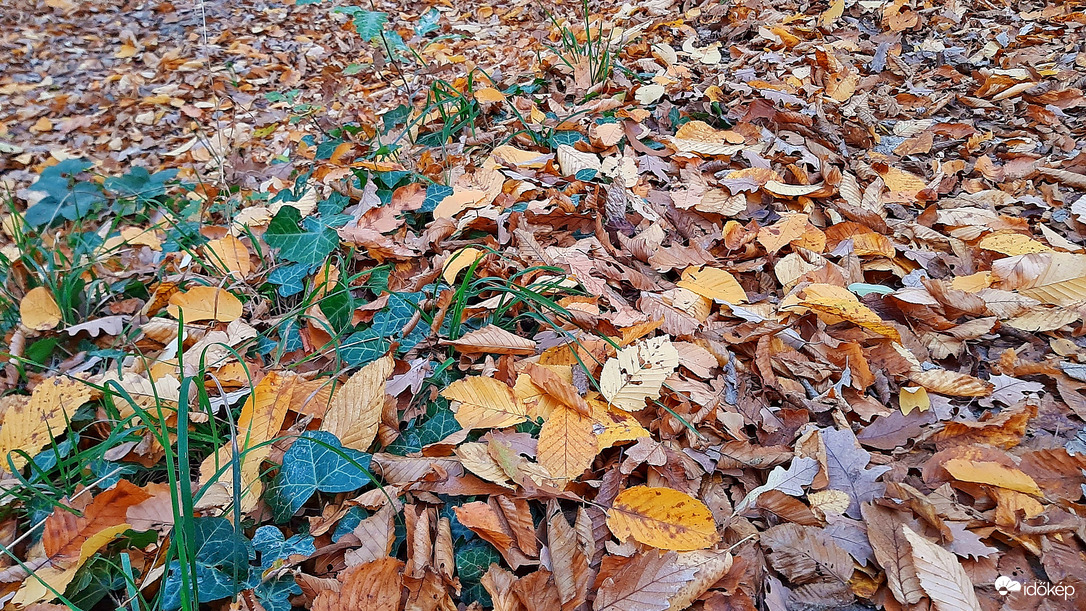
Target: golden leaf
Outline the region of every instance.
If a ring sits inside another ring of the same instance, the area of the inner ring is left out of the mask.
[[[593,420],[566,406],[562,406],[553,410],[543,425],[539,437],[537,453],[537,461],[555,478],[566,480],[576,479],[590,467],[598,451],[596,437],[593,431]]]
[[[686,551],[710,547],[719,539],[711,512],[703,502],[675,489],[644,486],[635,486],[624,491],[617,496],[607,516],[608,527],[620,541],[632,538],[642,544],[663,549]]]
[[[665,379],[678,367],[678,352],[665,335],[620,350],[617,355],[606,362],[600,376],[600,389],[611,405],[627,411],[638,411],[645,408],[645,400],[658,398]]]
[[[249,249],[238,239],[230,234],[220,239],[210,241],[205,245],[205,249],[209,264],[217,270],[244,278],[252,271]]]
[[[179,319],[183,313],[184,323],[189,323],[208,320],[213,320],[221,322],[231,322],[239,318],[243,311],[242,303],[229,291],[217,287],[207,286],[197,286],[184,293],[176,293],[171,296],[167,310],[170,315]]]
[[[706,298],[731,303],[741,303],[747,301],[746,293],[735,278],[727,271],[707,266],[700,267],[690,266],[682,274],[682,278],[676,285]]]
[[[502,428],[524,422],[527,418],[524,408],[514,400],[512,390],[505,384],[492,378],[476,376],[455,381],[440,394],[449,400],[459,402],[455,412],[456,419],[462,427],[469,429],[484,428]]]
[[[22,324],[33,330],[43,331],[55,328],[62,321],[62,313],[51,292],[46,287],[37,287],[30,290],[23,298],[19,306]]]
[[[1042,493],[1035,481],[1027,474],[1018,469],[995,462],[983,461],[976,461],[960,458],[954,458],[946,462],[943,466],[954,478],[960,481],[989,485],[1041,497]]]
[[[449,285],[453,285],[459,272],[468,268],[485,255],[485,251],[472,247],[465,247],[452,254],[445,262],[442,267],[442,277]]]
[[[690,152],[705,155],[732,155],[743,149],[744,138],[735,131],[718,130],[701,121],[689,121],[681,126],[671,140],[672,145],[680,152]]]
[[[907,415],[916,409],[922,412],[927,411],[931,406],[931,402],[926,390],[924,387],[902,387],[899,396],[899,406],[902,414]]]
[[[785,311],[794,308],[801,312],[808,310],[815,311],[823,321],[829,324],[835,324],[846,320],[871,331],[899,342],[901,341],[899,332],[891,325],[882,320],[875,312],[858,301],[856,296],[843,287],[826,284],[809,284],[780,301],[779,309]]]
[[[603,450],[623,441],[631,441],[650,436],[649,431],[642,426],[631,413],[609,408],[607,403],[596,398],[591,398],[587,401],[592,409],[593,430],[597,437],[596,442],[599,450]]]
[[[1050,252],[1052,249],[1024,234],[1009,232],[989,234],[978,243],[979,248],[992,251],[1011,256],[1043,252]]]
[[[490,87],[482,87],[474,91],[474,96],[475,100],[481,103],[499,103],[505,101],[505,96],[497,89]]]
[[[0,467],[7,471],[10,467],[7,462],[9,456],[16,469],[22,468],[27,460],[20,454],[11,454],[18,449],[33,456],[54,437],[60,436],[67,426],[68,421],[78,408],[92,398],[92,388],[80,381],[67,378],[49,378],[39,383],[26,403],[12,406],[4,414],[3,424],[0,429]]]
[[[255,508],[263,489],[260,479],[260,467],[271,451],[271,445],[266,443],[278,436],[282,427],[293,397],[293,391],[297,378],[294,373],[273,371],[268,373],[256,386],[242,408],[237,425],[237,446],[239,450],[237,461],[240,465],[239,479],[241,484],[242,511],[247,512]],[[234,485],[234,465],[233,442],[227,441],[203,461],[200,468],[200,486],[215,482],[226,491],[232,490]]]
[[[808,215],[796,213],[786,215],[778,222],[770,226],[759,228],[757,238],[758,242],[772,255],[789,243],[801,237],[804,233],[808,220]]]
[[[366,452],[376,436],[385,402],[385,384],[394,367],[394,360],[390,353],[366,365],[353,375],[333,397],[330,405],[324,416],[321,429],[333,433],[341,442],[344,447]]]

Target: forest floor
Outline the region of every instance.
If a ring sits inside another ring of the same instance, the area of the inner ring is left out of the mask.
[[[1086,594],[1086,20],[1083,2],[872,0],[586,3],[325,2],[28,0],[0,5],[0,600],[5,609],[420,609],[493,608],[505,611],[822,610],[826,609],[1055,610],[1083,607]]]

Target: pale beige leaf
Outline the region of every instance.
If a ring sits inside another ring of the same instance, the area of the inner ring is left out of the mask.
[[[1009,257],[995,261],[992,265],[992,276],[999,284],[995,288],[1011,290],[1044,303],[1058,305],[1069,305],[1086,300],[1086,255],[1060,252],[1044,252]]]
[[[796,197],[809,195],[823,189],[823,184],[809,185],[793,185],[774,180],[770,181],[763,185],[763,189],[771,194],[782,197]]]
[[[394,368],[394,361],[390,353],[366,365],[352,376],[334,396],[322,422],[321,429],[335,434],[345,447],[361,451],[367,451],[375,438],[385,402],[385,383]]]
[[[628,559],[615,559],[621,564],[608,575],[601,574],[602,580],[599,585],[593,607],[594,611],[663,611],[669,608],[669,599],[689,583],[697,571],[695,567],[681,565],[676,562],[677,556],[675,552],[661,552],[657,550],[650,550]]]
[[[637,411],[644,409],[646,400],[658,398],[665,379],[677,368],[679,360],[677,351],[666,336],[661,336],[621,349],[617,355],[606,362],[600,378],[600,390],[611,405],[627,411]]]
[[[574,147],[567,145],[559,145],[556,152],[558,163],[563,176],[572,177],[585,170],[592,170],[598,173],[602,168],[602,164],[598,156],[592,153],[587,153],[576,150]]]
[[[512,390],[505,384],[492,378],[476,376],[459,380],[451,384],[442,392],[442,396],[459,404],[455,408],[455,417],[462,427],[470,429],[481,428],[501,428],[518,424],[528,419],[523,406],[514,400]]]
[[[937,611],[980,611],[981,607],[969,577],[954,554],[931,542],[903,524],[903,535],[912,547],[911,556],[921,585]]]
[[[926,371],[913,373],[910,377],[913,381],[931,391],[942,395],[978,397],[990,395],[994,387],[991,383],[969,375],[950,371],[943,369],[933,369]]]
[[[479,442],[470,442],[462,444],[456,448],[455,453],[461,460],[464,467],[476,475],[486,480],[510,489],[514,488],[506,473],[490,454],[488,450],[488,444]]]
[[[1005,321],[1002,325],[1029,332],[1044,332],[1056,330],[1080,320],[1082,316],[1075,310],[1056,307],[1052,308],[1039,308]]]

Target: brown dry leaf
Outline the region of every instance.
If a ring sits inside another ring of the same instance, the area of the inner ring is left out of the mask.
[[[994,387],[991,383],[966,374],[953,372],[943,369],[934,369],[926,371],[917,372],[910,375],[911,380],[932,392],[944,395],[966,397],[982,397],[991,394]]]
[[[861,506],[862,514],[867,527],[868,536],[876,559],[884,571],[889,589],[898,602],[905,605],[915,605],[924,595],[911,557],[912,549],[902,530],[904,525],[898,517],[898,513],[888,508],[866,503]]]
[[[321,429],[333,433],[345,447],[365,452],[373,442],[377,432],[385,402],[385,384],[394,367],[394,361],[390,353],[366,365],[350,377],[346,383],[334,395],[321,425]]]
[[[937,611],[980,611],[981,607],[976,595],[971,581],[954,554],[925,539],[906,525],[902,525],[903,535],[912,547],[911,555],[920,584]]]
[[[674,489],[644,486],[636,486],[620,492],[608,512],[607,525],[620,541],[630,537],[643,544],[662,549],[684,551],[707,548],[718,540],[715,523],[709,509],[702,502]]]
[[[35,570],[34,577],[26,578],[12,600],[13,605],[20,606],[56,599],[54,592],[63,592],[76,576],[81,566],[103,547],[122,533],[130,529],[130,525],[122,523],[102,528],[81,541],[77,555],[64,566],[53,563]]]
[[[497,354],[531,355],[535,353],[536,343],[529,339],[503,329],[494,325],[488,325],[482,328],[465,334],[456,340],[442,340],[441,344],[453,346],[461,353],[470,354],[482,353]]]
[[[593,611],[663,611],[670,608],[669,599],[677,594],[696,574],[696,567],[680,565],[677,561],[678,555],[672,551],[649,550],[629,558],[618,556],[608,556],[601,567],[596,597],[593,607]]]
[[[19,308],[22,324],[35,331],[45,331],[55,328],[62,320],[62,313],[51,292],[45,287],[36,287],[29,291],[20,302]]]
[[[42,543],[45,551],[55,566],[67,567],[75,558],[80,556],[82,546],[91,537],[105,529],[126,523],[126,513],[130,507],[148,500],[151,496],[148,492],[125,480],[120,480],[116,486],[99,494],[83,511],[83,516],[78,516],[61,507],[55,508],[52,514],[46,519],[42,533]]]
[[[527,414],[522,405],[514,400],[512,390],[506,385],[492,378],[474,376],[459,380],[449,385],[442,393],[443,397],[460,404],[454,408],[456,420],[466,429],[489,428],[502,428],[521,423],[527,419]]]
[[[243,305],[233,294],[226,290],[217,287],[207,286],[197,286],[184,293],[176,293],[170,298],[167,310],[171,316],[179,320],[183,314],[184,323],[190,323],[209,320],[229,323],[239,318],[243,311]]]
[[[52,439],[61,435],[78,408],[92,398],[92,388],[79,380],[67,378],[48,378],[37,385],[28,402],[11,406],[4,414],[3,423],[0,427],[0,459],[5,470],[9,468],[8,461],[17,469],[21,469],[27,461],[23,454],[14,452],[21,451],[33,456]]]
[[[368,611],[398,611],[401,607],[402,588],[404,563],[396,558],[384,558],[351,568],[340,574],[341,587],[340,591],[326,590],[321,592],[313,602],[312,611],[341,611],[345,609],[364,609]]]

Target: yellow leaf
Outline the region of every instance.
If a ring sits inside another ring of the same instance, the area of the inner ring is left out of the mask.
[[[1043,252],[1050,252],[1052,249],[1024,234],[1009,232],[1003,233],[994,233],[987,236],[980,241],[978,245],[981,249],[988,250],[1011,256]]]
[[[953,278],[951,281],[951,287],[958,290],[962,290],[971,294],[990,287],[993,280],[991,272],[978,272],[973,274]]]
[[[334,396],[324,418],[321,429],[332,433],[338,437],[344,447],[367,452],[375,437],[381,418],[385,401],[385,384],[394,367],[394,360],[390,353],[368,364],[354,374]]]
[[[926,187],[926,182],[921,178],[909,172],[896,168],[887,166],[884,170],[879,172],[889,190],[895,192],[902,192],[910,195],[914,195]]]
[[[65,378],[49,378],[39,383],[26,403],[13,405],[4,413],[3,424],[0,428],[0,468],[9,471],[8,454],[20,449],[33,456],[54,437],[59,436],[66,428],[67,422],[79,407],[91,399],[92,389],[81,381]],[[25,465],[26,461],[21,454],[11,454],[10,458],[17,469]]]
[[[472,247],[465,247],[452,254],[445,262],[442,268],[442,277],[449,285],[453,285],[459,272],[469,267],[485,255],[485,251]]]
[[[184,293],[176,293],[169,299],[168,313],[175,318],[179,318],[183,312],[185,323],[209,320],[215,320],[221,322],[232,322],[241,316],[243,309],[241,302],[230,292],[220,288],[209,286],[197,286]]]
[[[272,371],[267,374],[256,386],[242,408],[237,425],[237,444],[239,453],[242,511],[247,512],[255,508],[263,489],[260,479],[260,466],[270,453],[271,445],[262,445],[278,436],[290,405],[297,377],[292,373]],[[234,485],[233,466],[233,442],[227,441],[203,461],[200,468],[201,487],[215,481],[229,491]],[[224,466],[224,471],[217,473]]]
[[[907,415],[916,409],[922,412],[927,411],[931,406],[931,402],[926,390],[924,387],[902,387],[899,397],[899,404],[902,414]]]
[[[801,312],[808,310],[815,311],[826,324],[835,324],[842,321],[848,321],[878,334],[900,342],[900,334],[893,326],[885,322],[872,310],[858,301],[857,297],[845,288],[827,284],[809,284],[780,301],[779,309],[785,311],[794,308]]]
[[[598,451],[596,437],[593,431],[593,422],[589,417],[583,416],[567,406],[562,405],[553,410],[543,425],[539,437],[537,453],[537,460],[555,479],[572,480],[583,474],[591,465]]]
[[[1027,474],[1018,469],[995,462],[981,461],[974,461],[961,458],[956,458],[947,461],[943,466],[954,478],[960,481],[989,485],[1041,497],[1042,493],[1036,482]]]
[[[16,606],[21,607],[39,602],[50,601],[57,597],[45,584],[62,594],[74,578],[82,565],[100,549],[120,534],[132,528],[129,524],[119,524],[104,529],[91,536],[81,545],[79,557],[75,563],[64,568],[51,565],[40,568],[31,576],[26,578],[12,601]]]
[[[831,25],[844,14],[845,0],[832,0],[829,8],[820,15],[819,20],[819,25],[823,27]]]
[[[644,486],[635,486],[624,491],[617,496],[607,516],[608,527],[620,541],[632,538],[642,544],[662,549],[685,551],[708,548],[718,540],[715,523],[711,512],[703,502],[675,489]]]
[[[501,428],[521,423],[527,419],[524,407],[515,401],[511,388],[499,381],[489,377],[475,376],[459,380],[451,384],[442,392],[442,396],[450,400],[459,402],[455,412],[456,419],[462,427],[470,429],[483,428]]]
[[[250,259],[250,253],[246,246],[237,238],[230,234],[220,239],[210,241],[205,247],[209,264],[219,271],[233,274],[240,278],[245,278],[252,270],[252,265]]]
[[[26,327],[38,331],[43,331],[55,328],[62,321],[62,313],[51,292],[46,287],[37,287],[32,289],[25,295],[20,303],[20,313],[22,322]]]
[[[474,91],[474,96],[475,100],[481,103],[499,103],[505,101],[505,97],[499,90],[489,87],[484,87]]]
[[[736,279],[727,271],[711,267],[700,267],[690,266],[682,274],[682,278],[677,285],[705,298],[732,303],[740,303],[748,301],[745,292]]]
[[[631,413],[610,409],[605,402],[594,398],[589,398],[588,402],[592,410],[593,430],[597,437],[597,445],[599,450],[606,449],[617,443],[631,441],[650,436],[649,431],[642,426]]]
[[[638,411],[645,408],[647,399],[654,399],[659,396],[663,383],[678,365],[679,360],[677,351],[666,336],[660,336],[620,350],[617,355],[606,362],[600,376],[600,389],[611,405],[627,411]]]

